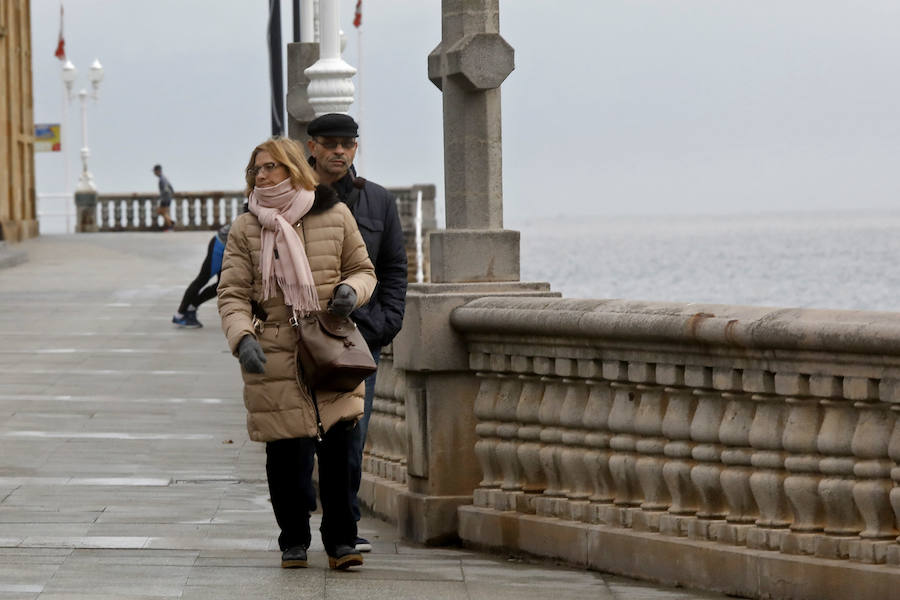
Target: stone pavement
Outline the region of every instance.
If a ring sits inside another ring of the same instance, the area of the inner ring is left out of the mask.
[[[310,569],[280,570],[275,527],[265,481],[263,445],[247,441],[237,361],[227,351],[213,301],[202,306],[198,314],[206,328],[181,331],[169,322],[185,287],[199,269],[211,232],[94,234],[41,237],[16,246],[28,252],[28,262],[0,270],[0,486],[0,599],[135,599],[310,598],[525,600],[542,598],[617,600],[725,598],[714,594],[667,589],[602,574],[456,548],[424,548],[400,540],[392,526],[371,518],[362,519],[360,530],[375,546],[362,567],[349,572],[330,572],[320,540],[314,532]]]

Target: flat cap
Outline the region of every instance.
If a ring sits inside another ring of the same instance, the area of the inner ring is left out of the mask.
[[[307,125],[307,133],[311,136],[340,137],[358,137],[358,125],[353,118],[346,114],[338,113],[329,113],[316,118]]]

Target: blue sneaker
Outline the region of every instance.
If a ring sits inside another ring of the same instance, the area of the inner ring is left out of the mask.
[[[181,318],[173,315],[172,322],[180,327],[185,328],[199,328],[203,326],[196,318],[195,313],[187,313]]]

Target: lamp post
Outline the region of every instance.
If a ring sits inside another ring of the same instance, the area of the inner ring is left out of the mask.
[[[80,151],[82,162],[82,171],[76,192],[92,192],[97,190],[88,167],[88,159],[90,155],[88,144],[87,121],[87,108],[86,101],[88,93],[84,88],[78,93],[81,109],[82,141],[82,147]],[[67,104],[73,97],[72,89],[78,73],[71,61],[67,61],[62,70],[62,76],[66,91],[66,109],[63,120],[68,121]],[[96,102],[99,92],[99,87],[104,75],[103,67],[99,61],[95,59],[90,68],[88,78],[92,86],[92,97]],[[68,188],[68,161],[66,157],[66,185]]]
[[[309,102],[317,116],[328,113],[347,113],[350,105],[353,101],[355,90],[351,78],[357,71],[340,57],[341,50],[339,10],[338,0],[322,0],[320,4],[320,57],[318,61],[306,69],[305,73],[310,82],[307,90]]]
[[[80,232],[97,230],[95,218],[96,204],[96,187],[88,167],[88,159],[90,155],[88,144],[87,121],[87,99],[88,93],[86,89],[81,89],[78,93],[81,109],[82,147],[80,151],[82,163],[82,170],[75,195],[76,213],[76,231]],[[72,90],[78,74],[77,70],[71,61],[67,61],[62,70],[62,77],[65,88],[66,100],[64,104],[64,127],[67,128],[68,114],[68,104],[73,98]],[[97,59],[90,66],[88,77],[92,87],[91,97],[96,101],[99,93],[99,87],[104,75],[103,67]],[[68,191],[69,174],[68,159],[66,149],[64,145],[65,163],[66,191]],[[64,140],[68,137],[66,131]]]

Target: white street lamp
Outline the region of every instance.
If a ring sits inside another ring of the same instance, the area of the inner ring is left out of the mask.
[[[99,85],[103,78],[104,74],[103,68],[98,59],[95,59],[90,68],[89,79],[91,82],[93,89],[92,96],[94,100],[98,100]]]
[[[82,162],[82,172],[75,192],[95,192],[96,188],[93,177],[88,168],[88,160],[90,153],[88,145],[87,122],[87,108],[86,101],[88,93],[84,88],[78,94],[81,105],[82,147],[80,151]],[[66,92],[66,102],[64,114],[64,122],[67,122],[67,104],[73,98],[72,89],[78,73],[71,61],[67,61],[62,70],[62,77]],[[99,87],[104,75],[104,70],[99,60],[95,59],[90,68],[88,78],[92,86],[92,97],[96,102],[99,92]],[[65,163],[66,177],[66,187],[68,191],[68,162],[66,157]],[[64,123],[64,128],[68,126]]]

